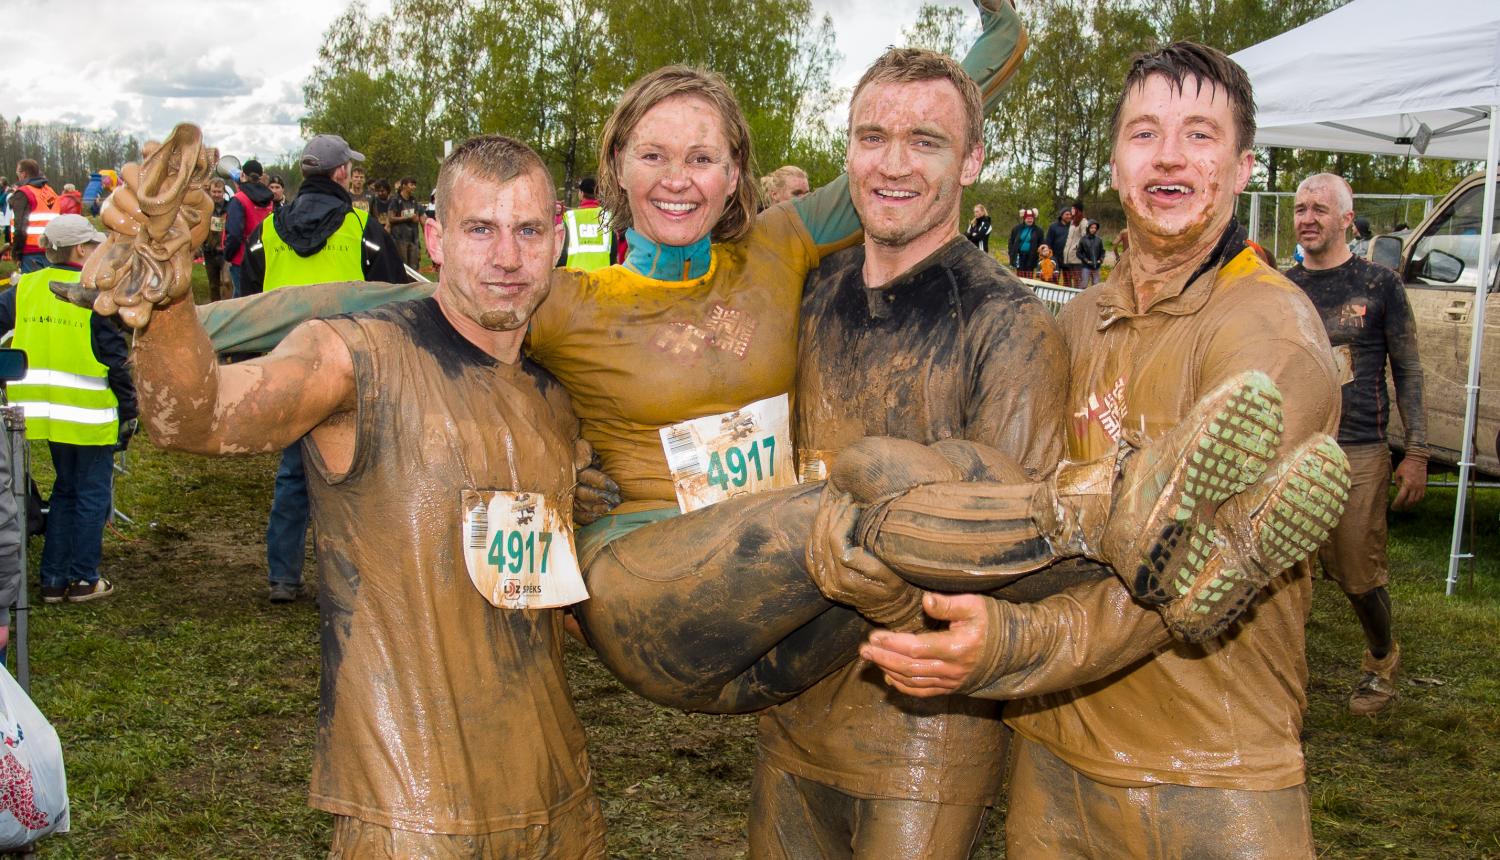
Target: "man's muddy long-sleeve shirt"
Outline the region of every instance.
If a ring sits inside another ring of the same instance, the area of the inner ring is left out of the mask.
[[[1041,302],[991,258],[961,237],[957,238],[882,289],[867,289],[863,278],[864,248],[860,245],[829,257],[811,277],[802,307],[795,406],[795,434],[803,463],[811,453],[824,460],[860,437],[880,434],[929,444],[944,439],[967,439],[996,448],[1014,458],[1034,479],[1050,471],[1061,453],[1067,389],[1067,358],[1060,330]],[[765,712],[759,732],[761,754],[777,768],[857,795],[973,805],[993,803],[1003,770],[1005,739],[997,702],[956,696],[917,700],[892,694],[873,665],[858,659],[792,700]]]
[[[1390,406],[1385,370],[1389,356],[1397,403],[1404,424],[1406,450],[1424,457],[1427,450],[1426,424],[1423,403],[1423,374],[1419,359],[1416,322],[1399,275],[1387,268],[1358,257],[1351,257],[1347,262],[1329,269],[1311,270],[1300,264],[1287,271],[1286,276],[1305,292],[1320,314],[1333,349],[1342,387],[1342,411],[1337,440],[1344,446],[1385,442]]]

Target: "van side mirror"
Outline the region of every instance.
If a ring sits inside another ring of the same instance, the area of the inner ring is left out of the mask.
[[[1371,261],[1391,269],[1399,271],[1402,246],[1402,240],[1395,236],[1385,235],[1374,238],[1371,245],[1370,254]]]
[[[1440,283],[1449,284],[1456,283],[1463,272],[1465,265],[1462,260],[1444,251],[1433,249],[1421,261],[1419,277]]]
[[[18,381],[25,377],[28,369],[27,356],[23,350],[10,348],[0,349],[0,382],[6,383]]]

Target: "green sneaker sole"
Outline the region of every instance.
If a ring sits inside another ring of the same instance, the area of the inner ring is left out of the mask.
[[[1220,534],[1215,524],[1196,523],[1186,542],[1185,563],[1171,584],[1175,599],[1163,612],[1174,638],[1187,642],[1198,642],[1215,637],[1240,617],[1273,576],[1314,554],[1328,539],[1346,507],[1349,488],[1348,460],[1333,438],[1319,434],[1294,450],[1254,492],[1261,500],[1253,506],[1247,527],[1253,536],[1248,553],[1238,553]],[[1236,524],[1220,522],[1222,526],[1233,529]]]
[[[1195,577],[1202,564],[1184,559],[1185,537],[1199,532],[1198,524],[1208,524],[1220,504],[1260,479],[1279,444],[1282,427],[1281,396],[1271,379],[1261,372],[1245,373],[1214,391],[1196,406],[1183,422],[1196,424],[1195,438],[1187,441],[1185,453],[1172,456],[1167,452],[1142,451],[1135,456],[1161,456],[1161,467],[1138,484],[1136,492],[1143,492],[1158,500],[1145,518],[1142,533],[1153,536],[1141,547],[1138,557],[1123,567],[1133,573],[1125,577],[1135,598],[1152,605],[1166,604],[1176,597],[1169,585],[1185,573]]]

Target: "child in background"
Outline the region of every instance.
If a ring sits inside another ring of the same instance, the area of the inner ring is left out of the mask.
[[[1050,247],[1044,244],[1039,247],[1040,260],[1037,270],[1038,279],[1050,283],[1055,283],[1056,264],[1053,258],[1053,253]]]

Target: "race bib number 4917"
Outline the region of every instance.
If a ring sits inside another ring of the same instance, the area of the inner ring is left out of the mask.
[[[789,397],[784,394],[753,403],[732,412],[690,420],[661,429],[660,434],[681,510],[687,513],[735,496],[796,485],[797,481],[790,444]]]
[[[589,596],[583,583],[568,521],[539,493],[465,489],[462,493],[464,556],[470,579],[482,595],[494,606],[508,609],[553,608],[580,602]]]

